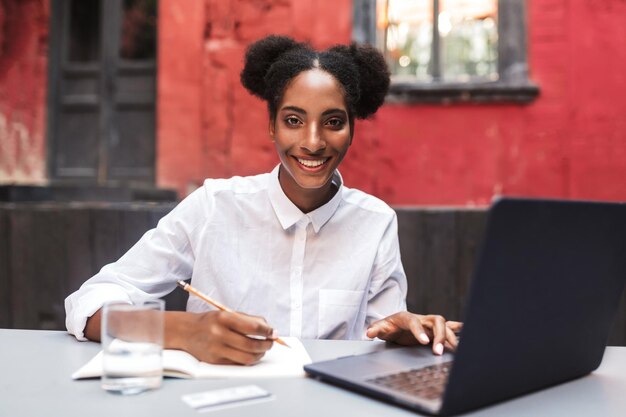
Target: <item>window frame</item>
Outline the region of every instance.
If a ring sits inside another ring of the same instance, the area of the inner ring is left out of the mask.
[[[494,81],[471,80],[467,82],[451,82],[436,78],[430,82],[392,81],[386,102],[397,103],[441,103],[468,102],[483,103],[508,102],[524,104],[532,102],[539,94],[539,87],[529,79],[527,48],[527,14],[526,0],[498,0],[498,80]],[[353,23],[352,40],[376,45],[376,0],[353,0]],[[439,0],[432,0],[437,11]],[[438,44],[438,37],[434,37],[433,43]]]

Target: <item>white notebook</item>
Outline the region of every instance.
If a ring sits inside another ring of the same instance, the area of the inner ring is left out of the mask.
[[[298,377],[306,375],[303,369],[304,365],[311,363],[311,359],[300,340],[294,337],[280,337],[291,347],[286,347],[274,342],[272,347],[257,364],[251,366],[207,364],[196,359],[190,354],[184,351],[167,349],[163,350],[163,356],[164,376],[193,379],[194,378],[268,377]],[[102,351],[71,375],[73,379],[95,378],[102,376]]]

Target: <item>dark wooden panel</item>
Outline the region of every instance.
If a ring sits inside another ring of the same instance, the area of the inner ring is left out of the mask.
[[[47,260],[48,254],[35,252],[35,242],[32,241],[33,237],[34,209],[27,207],[20,207],[9,212],[10,242],[10,275],[11,279],[10,292],[12,311],[12,327],[31,329],[36,328],[38,321],[37,313],[38,309],[36,305],[38,299],[36,282],[34,282],[35,272],[35,265],[33,260],[37,255]]]
[[[485,210],[459,210],[455,212],[456,218],[456,234],[457,256],[456,292],[457,310],[459,313],[458,319],[462,320],[471,279],[474,272],[476,261],[484,233],[486,223],[487,213]]]
[[[11,316],[10,281],[10,265],[9,246],[10,232],[8,220],[9,206],[7,207],[0,206],[0,328],[9,328],[12,321]]]
[[[454,210],[448,209],[419,209],[403,208],[397,209],[399,228],[399,238],[403,265],[407,274],[408,284],[407,305],[410,311],[422,314],[440,314],[450,318],[459,318],[459,307],[456,277],[458,272],[456,234],[456,219]]]
[[[119,140],[110,144],[110,151],[111,157],[109,174],[111,179],[118,180],[143,180],[149,183],[154,183],[155,145],[155,118],[153,101],[151,106],[144,108],[118,108],[116,117],[118,121],[117,132]]]
[[[134,245],[145,233],[153,227],[150,210],[143,205],[126,205],[119,207],[120,219],[120,251],[124,253]]]
[[[20,328],[64,328],[63,299],[104,265],[117,259],[163,216],[173,208],[176,204],[116,203],[56,203],[52,204],[0,204],[0,326]],[[402,259],[408,279],[407,305],[413,312],[441,314],[449,318],[460,318],[484,229],[486,214],[485,210],[397,208]],[[616,345],[626,345],[626,293],[608,343]],[[168,310],[185,310],[187,293],[176,290],[165,298]]]
[[[406,274],[408,283],[407,302],[407,307],[409,311],[420,312],[426,301],[425,295],[427,291],[423,277],[426,250],[425,252],[425,247],[421,242],[420,237],[423,236],[422,220],[422,212],[412,209],[398,208],[396,211],[398,218],[398,231],[402,263]]]
[[[24,205],[13,211],[10,215],[11,260],[10,260],[12,320],[11,326],[16,328],[35,329],[63,329],[65,316],[63,301],[66,295],[66,279],[69,261],[66,256],[67,232],[65,219],[69,213],[64,208],[48,205]]]
[[[449,210],[428,210],[423,213],[423,234],[421,241],[425,247],[426,253],[423,277],[427,287],[426,301],[423,307],[423,312],[430,314],[441,314],[447,318],[454,319],[459,317],[457,306],[457,295],[455,285],[455,277],[457,273],[456,216],[454,212]]]
[[[99,119],[97,107],[92,108],[78,109],[74,106],[70,107],[66,106],[59,109],[57,125],[59,130],[56,134],[56,146],[57,152],[55,160],[56,176],[71,178],[90,178],[95,179],[98,166],[98,149]]]
[[[65,254],[67,269],[63,285],[64,298],[80,287],[84,281],[96,273],[93,258],[91,226],[91,210],[84,204],[78,205],[74,204],[73,208],[66,210],[64,221],[66,231]]]
[[[64,330],[65,314],[63,302],[65,297],[64,287],[67,274],[66,237],[66,218],[70,213],[65,208],[57,206],[44,207],[32,209],[33,217],[29,237],[32,257],[31,259],[33,276],[29,280],[34,286],[34,302],[36,313],[36,322],[30,328],[53,330]]]
[[[120,211],[108,205],[102,205],[91,210],[91,224],[93,259],[92,257],[94,271],[98,271],[106,264],[116,261],[123,253],[119,245],[120,239]]]

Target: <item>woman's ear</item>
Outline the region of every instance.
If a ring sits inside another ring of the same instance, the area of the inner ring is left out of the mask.
[[[269,133],[270,139],[273,143],[275,140],[275,120],[270,119],[269,122]]]

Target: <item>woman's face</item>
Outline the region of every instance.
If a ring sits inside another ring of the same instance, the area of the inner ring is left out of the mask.
[[[278,106],[274,123],[270,122],[270,133],[282,164],[281,177],[281,184],[287,196],[297,204],[300,197],[313,195],[326,196],[331,186],[330,179],[344,157],[351,143],[351,134],[348,115],[343,92],[335,78],[328,73],[319,69],[311,69],[298,74],[288,85]]]

